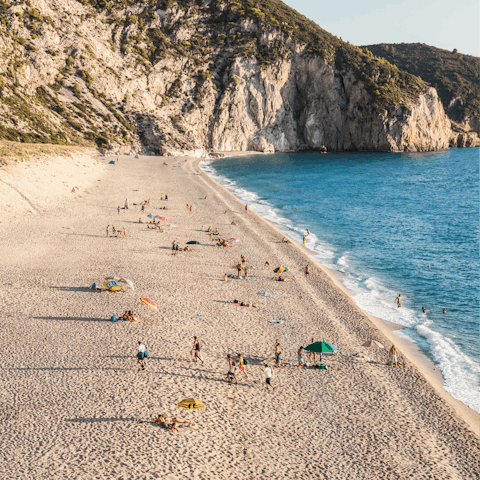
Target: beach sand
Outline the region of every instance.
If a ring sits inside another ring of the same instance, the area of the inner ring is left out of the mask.
[[[370,317],[355,304],[346,290],[298,244],[281,244],[282,232],[253,212],[246,213],[238,199],[199,170],[198,160],[181,161],[165,157],[120,157],[118,165],[108,165],[109,159],[85,156],[73,166],[63,160],[0,168],[0,203],[11,205],[0,226],[1,285],[0,376],[0,478],[5,479],[323,479],[476,479],[479,475],[479,415],[450,397],[435,378],[381,321]],[[308,344],[311,337],[336,344],[340,353],[322,358],[331,370],[295,369],[297,348]],[[135,292],[99,294],[86,288],[110,275],[124,276],[135,282]],[[227,353],[245,355],[249,379],[240,374],[238,386],[227,383],[224,370]],[[194,425],[172,433],[151,422],[162,412],[194,421]],[[282,345],[282,367],[275,368],[274,391],[266,390],[261,365],[274,365],[274,343],[277,338]],[[200,227],[217,227],[226,238],[236,237],[233,248],[217,248]],[[244,253],[253,281],[233,279],[224,283],[223,274],[231,274]],[[137,221],[150,213],[167,217],[165,233],[149,230]],[[273,272],[262,269],[267,258],[273,267],[288,265],[290,282],[273,282]],[[185,397],[200,398],[206,409],[185,412],[175,405]],[[151,356],[145,372],[136,362],[137,341],[144,341]],[[388,349],[394,341],[406,366],[392,368],[387,364]],[[205,364],[195,363],[190,353],[194,334],[200,338]],[[173,239],[183,247],[188,240],[199,240],[190,253],[170,254]],[[113,323],[108,318],[133,309],[141,321]],[[105,227],[112,224],[127,231],[127,238],[106,238]],[[373,337],[388,347],[377,352],[360,345]],[[256,303],[260,308],[245,308],[226,303],[235,299]],[[158,314],[141,303],[139,297],[149,297],[158,304]],[[358,351],[372,358],[372,363],[360,362],[350,355]],[[302,271],[307,263],[312,266],[312,278],[307,282]],[[151,199],[143,215],[137,203]],[[116,212],[128,196],[130,209]],[[169,201],[160,201],[160,194],[168,193]],[[81,191],[70,192],[78,183]]]

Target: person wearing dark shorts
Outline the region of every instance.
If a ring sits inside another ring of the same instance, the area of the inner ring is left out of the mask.
[[[276,388],[271,385],[271,382],[273,378],[273,373],[272,368],[268,367],[267,363],[266,365],[265,363],[263,371],[265,373],[266,377],[266,385],[268,390],[269,386],[273,391]]]
[[[137,360],[142,370],[145,370],[145,355],[146,347],[139,340],[138,345],[138,347]]]

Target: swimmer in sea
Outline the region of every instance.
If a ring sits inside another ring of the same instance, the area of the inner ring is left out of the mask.
[[[306,229],[307,233],[307,237],[308,235],[309,237],[310,233],[309,229]]]
[[[446,309],[443,309],[443,314],[447,313]]]

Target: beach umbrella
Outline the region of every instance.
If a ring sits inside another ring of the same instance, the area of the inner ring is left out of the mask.
[[[158,308],[155,303],[151,299],[142,297],[142,298],[139,299],[146,305],[156,311],[158,311]]]
[[[332,344],[328,342],[320,341],[322,342],[317,342],[313,343],[306,347],[305,346],[305,350],[306,350],[317,353],[334,353],[338,351],[338,348]]]
[[[104,286],[105,288],[110,291],[118,291],[122,290],[122,285],[118,282],[115,280],[105,281]]]
[[[150,218],[155,219],[153,218],[157,218],[160,216],[152,214],[151,214],[146,215]]]
[[[320,361],[321,359],[322,353],[325,354],[332,354],[338,351],[338,348],[332,344],[328,342],[324,342],[322,341],[320,342],[316,342],[306,347],[305,346],[305,350],[316,353],[320,353]]]
[[[198,409],[205,408],[205,406],[203,402],[197,399],[193,398],[187,398],[178,403],[178,407],[185,409]]]
[[[109,162],[109,164],[116,164],[116,162],[112,160],[112,161]]]
[[[159,220],[163,221],[167,221],[166,217],[160,217],[159,215],[158,219],[159,217]]]
[[[187,244],[200,244],[200,242],[196,241],[191,241],[187,242]]]
[[[284,266],[280,267],[279,267],[275,269],[274,270],[275,273],[282,273],[289,270],[287,267],[282,267]]]
[[[120,286],[120,289],[124,289],[125,286],[129,286],[133,291],[135,289],[132,281],[128,279],[122,277],[114,276],[108,276],[110,277],[105,277],[105,281],[109,282],[113,281],[117,282]]]
[[[374,340],[370,340],[363,344],[363,346],[367,347],[380,348],[384,348],[384,346],[377,341]]]

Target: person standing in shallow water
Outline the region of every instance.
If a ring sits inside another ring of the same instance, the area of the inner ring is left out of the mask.
[[[303,236],[303,243],[304,247],[306,243],[306,238],[307,237]]]
[[[400,293],[396,299],[395,298],[395,303],[397,303],[398,308],[401,308],[402,306],[402,297]]]
[[[245,212],[248,212],[248,206],[246,203],[245,208]]]

